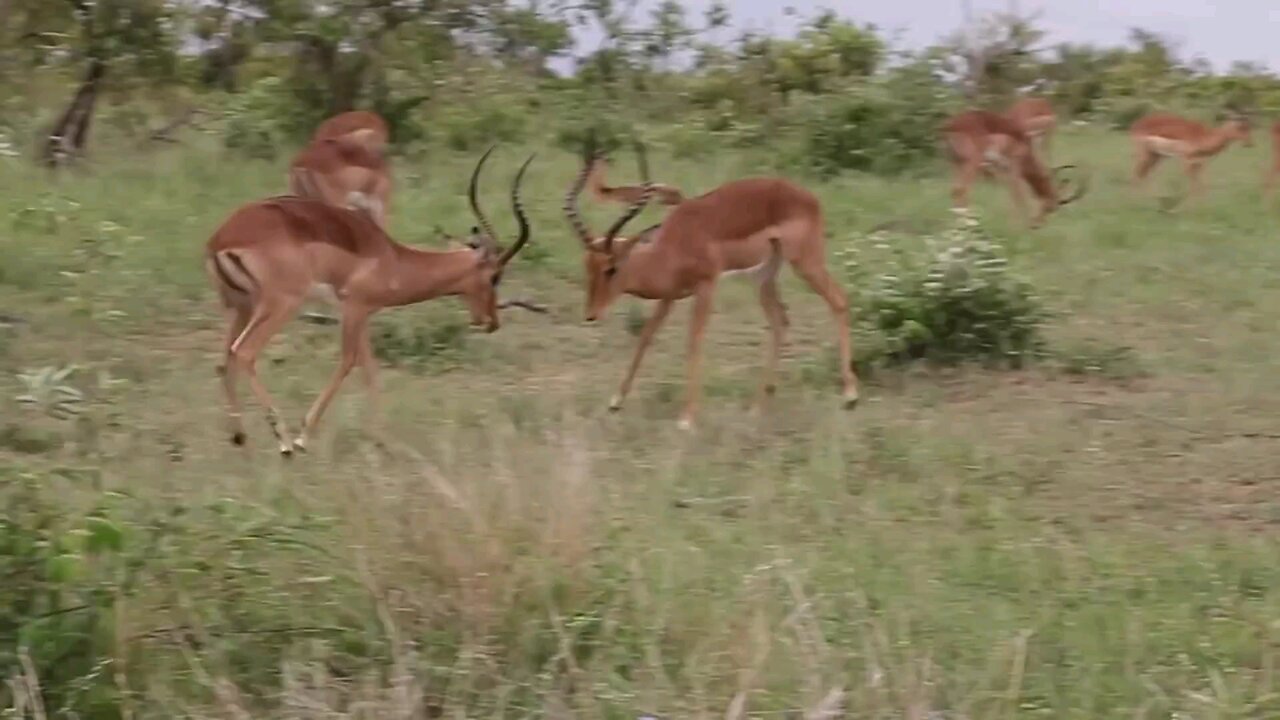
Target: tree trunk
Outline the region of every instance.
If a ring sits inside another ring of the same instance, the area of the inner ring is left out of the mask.
[[[92,58],[83,81],[66,109],[44,139],[41,155],[41,162],[48,167],[55,168],[70,162],[82,154],[86,145],[100,85],[106,73],[106,65],[101,59]]]

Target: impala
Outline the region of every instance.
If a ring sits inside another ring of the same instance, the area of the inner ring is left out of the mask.
[[[1034,144],[1038,140],[1042,150],[1042,158],[1045,163],[1049,162],[1050,147],[1053,134],[1056,132],[1057,118],[1052,106],[1045,98],[1027,97],[1015,101],[1005,114],[1020,125]]]
[[[355,140],[371,150],[381,153],[389,140],[389,129],[385,120],[376,113],[368,111],[349,111],[331,117],[320,124],[313,133],[312,142],[346,137]]]
[[[1200,196],[1202,192],[1201,174],[1204,165],[1209,159],[1223,151],[1231,142],[1239,140],[1246,146],[1253,146],[1249,119],[1233,111],[1217,128],[1211,128],[1199,122],[1167,113],[1153,113],[1140,118],[1131,125],[1130,134],[1135,150],[1135,162],[1132,181],[1135,187],[1141,188],[1156,165],[1167,156],[1181,159],[1189,184],[1188,196]]]
[[[347,206],[347,200],[353,193],[368,200],[368,209],[379,226],[386,230],[387,213],[392,187],[392,178],[387,160],[381,151],[374,150],[349,135],[316,140],[300,151],[291,162],[289,173],[289,189],[292,194],[302,197],[317,199],[339,207]]]
[[[736,180],[674,206],[662,223],[632,238],[617,237],[623,227],[653,198],[643,146],[636,143],[644,191],[603,236],[593,237],[580,216],[576,203],[595,161],[594,138],[588,139],[582,168],[566,197],[564,209],[571,226],[584,246],[587,281],[586,320],[594,323],[622,293],[658,302],[643,329],[628,370],[609,409],[620,410],[647,349],[677,300],[694,298],[689,332],[685,397],[678,425],[691,428],[700,401],[702,348],[717,281],[724,274],[742,272],[753,276],[770,333],[760,399],[774,392],[777,363],[789,321],[778,292],[777,277],[783,259],[827,302],[837,330],[845,407],[852,407],[858,399],[857,379],[853,371],[846,295],[828,273],[825,263],[824,217],[817,197],[785,179],[764,177]]]
[[[227,312],[229,324],[219,368],[228,405],[232,442],[240,446],[245,440],[235,379],[244,372],[284,456],[306,448],[307,440],[346,376],[358,363],[362,367],[369,401],[376,414],[376,365],[368,334],[369,317],[382,309],[413,304],[444,296],[461,296],[469,308],[472,324],[492,333],[499,328],[497,290],[507,264],[529,240],[529,226],[520,201],[520,183],[532,156],[522,165],[513,182],[511,200],[520,234],[505,252],[497,245],[495,232],[476,202],[478,177],[492,147],[480,159],[471,177],[468,198],[480,228],[473,228],[466,247],[442,251],[418,249],[397,243],[364,210],[339,207],[311,198],[282,196],[251,203],[236,210],[214,233],[206,245],[205,267]],[[285,325],[309,296],[321,296],[339,305],[341,318],[341,358],[336,372],[305,415],[299,435],[292,441],[271,397],[256,374],[256,360],[268,341]],[[360,209],[367,201],[355,193],[348,202]]]
[[[1271,133],[1273,157],[1269,165],[1264,187],[1264,194],[1268,196],[1272,194],[1278,181],[1280,181],[1280,120],[1278,120],[1271,127]]]
[[[955,173],[952,194],[954,207],[967,207],[970,189],[980,173],[993,172],[1004,177],[1008,185],[1017,211],[1025,221],[1027,217],[1022,181],[1028,186],[1039,201],[1039,208],[1028,224],[1033,227],[1042,223],[1047,214],[1082,197],[1087,190],[1087,181],[1080,182],[1073,193],[1063,198],[1061,194],[1067,184],[1065,179],[1058,179],[1059,173],[1074,166],[1063,165],[1048,171],[1033,150],[1030,138],[1019,124],[1005,115],[987,111],[975,110],[959,113],[942,126],[942,133]]]

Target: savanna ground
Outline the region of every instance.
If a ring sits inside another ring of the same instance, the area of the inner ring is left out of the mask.
[[[506,310],[500,333],[470,335],[462,306],[450,300],[389,312],[379,322],[386,451],[368,440],[358,374],[344,387],[307,455],[283,461],[256,406],[249,404],[247,449],[229,444],[214,369],[223,324],[199,260],[205,238],[238,203],[281,191],[281,163],[246,163],[197,146],[121,158],[104,148],[89,169],[53,180],[16,157],[0,164],[0,311],[21,320],[0,330],[3,495],[43,524],[41,537],[82,538],[49,553],[50,579],[75,589],[51,602],[92,607],[52,615],[69,634],[59,696],[84,707],[86,693],[128,717],[701,717],[817,717],[837,707],[857,718],[1262,718],[1280,716],[1280,518],[1276,307],[1280,307],[1280,245],[1258,191],[1265,147],[1233,148],[1210,164],[1207,200],[1172,216],[1126,188],[1130,154],[1122,134],[1068,127],[1054,154],[1093,168],[1093,193],[1034,233],[1011,225],[1004,188],[983,185],[976,207],[1053,312],[1047,358],[1018,370],[908,368],[865,375],[862,405],[841,411],[827,309],[787,271],[783,291],[793,323],[778,393],[764,414],[751,414],[767,330],[746,281],[723,282],[708,337],[705,404],[695,432],[675,429],[683,378],[685,309],[660,334],[623,413],[604,410],[631,354],[641,303],[624,299],[599,326],[584,325],[580,253],[558,209],[576,163],[568,153],[542,147],[525,185],[535,238],[508,274],[502,292],[550,304],[549,316]],[[920,179],[806,181],[826,202],[832,258],[888,219],[928,232],[948,224],[948,179],[940,164]],[[393,234],[406,242],[436,243],[434,225],[459,233],[471,225],[463,193],[474,156],[440,154],[396,162]],[[336,331],[295,321],[269,348],[263,377],[295,425],[337,361]],[[759,169],[759,153],[674,158],[655,146],[654,175],[692,191]],[[64,420],[24,402],[20,371],[77,365],[67,382],[84,393],[79,414]],[[527,148],[501,147],[484,177],[485,204],[498,227],[513,231],[505,191]],[[613,177],[634,177],[631,159],[619,154]],[[1181,182],[1169,166],[1157,174],[1156,189]],[[585,203],[598,228],[612,213]]]

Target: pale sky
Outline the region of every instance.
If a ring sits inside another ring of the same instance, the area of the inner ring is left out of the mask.
[[[833,9],[846,19],[875,25],[897,41],[894,46],[911,49],[927,46],[961,26],[967,1],[974,15],[1015,7],[1025,13],[1039,10],[1039,26],[1048,32],[1048,43],[1064,41],[1111,45],[1124,43],[1130,27],[1140,27],[1157,33],[1175,42],[1182,57],[1202,56],[1220,70],[1236,60],[1260,62],[1280,72],[1280,0],[791,0],[725,0],[732,17],[734,30],[753,29],[775,35],[790,35],[798,24],[796,18],[787,16],[788,5],[804,17],[811,17],[823,8]],[[699,26],[710,0],[683,0],[689,19]],[[582,33],[578,52],[593,49],[600,40],[596,33]],[[642,0],[633,17],[646,20],[655,0]],[[737,33],[722,31],[718,39],[726,42]]]

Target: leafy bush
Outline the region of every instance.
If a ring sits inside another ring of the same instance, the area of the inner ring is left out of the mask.
[[[880,340],[879,358],[891,363],[923,359],[949,364],[976,359],[1018,366],[1042,350],[1041,328],[1047,314],[1030,286],[1010,273],[1001,247],[987,236],[974,216],[960,212],[956,226],[938,237],[926,237],[927,258],[904,251],[908,239],[879,233],[872,236],[873,249],[890,250],[886,259],[876,261],[875,267],[883,268],[877,277],[866,278],[855,246],[843,251],[846,273],[854,276],[851,286],[869,288],[856,305]]]
[[[576,155],[581,154],[589,132],[594,131],[598,149],[605,153],[613,153],[623,146],[624,140],[633,136],[634,128],[628,123],[619,119],[603,115],[596,115],[585,119],[575,116],[574,120],[562,126],[558,131],[556,137],[557,146]]]
[[[290,111],[291,106],[285,86],[278,77],[265,77],[253,83],[247,91],[233,96],[225,113],[226,122],[223,141],[226,148],[248,157],[270,160],[275,158],[279,146],[285,134],[283,119]]]
[[[526,127],[526,112],[520,107],[508,102],[495,102],[491,101],[464,105],[443,113],[438,121],[445,143],[450,149],[461,152],[471,152],[495,142],[514,142],[523,138]]]
[[[936,78],[928,63],[920,62],[897,69],[880,80],[853,85],[838,95],[817,96],[808,99],[809,109],[802,128],[805,163],[823,175],[831,175],[843,170],[857,170],[883,174],[899,173],[920,165],[937,156],[938,128],[956,107],[956,99]]]

